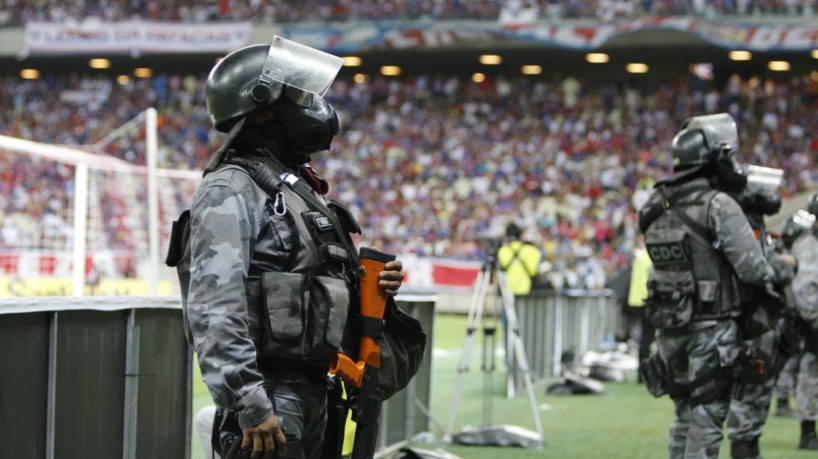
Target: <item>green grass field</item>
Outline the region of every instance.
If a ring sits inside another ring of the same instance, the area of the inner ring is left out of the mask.
[[[628,381],[622,384],[606,383],[607,394],[600,395],[546,396],[544,387],[537,387],[536,394],[547,444],[542,450],[526,450],[518,448],[468,447],[437,443],[416,446],[426,449],[442,448],[463,458],[474,459],[565,458],[647,459],[666,457],[668,430],[674,412],[670,398],[653,399],[642,385],[636,384],[634,375],[629,375]],[[465,336],[465,317],[456,315],[437,315],[435,324],[432,398],[431,415],[440,426],[446,424],[457,374],[456,370]],[[795,448],[800,433],[797,420],[770,416],[761,441],[761,450],[765,459],[779,459],[818,458],[818,453],[800,451]],[[483,374],[479,371],[481,351],[478,340],[472,354],[471,370],[464,376],[463,392],[457,414],[457,430],[466,425],[479,425],[483,417]],[[527,398],[522,394],[512,400],[502,397],[505,371],[497,371],[494,377],[495,396],[491,398],[492,424],[510,424],[533,430],[534,424]],[[194,383],[194,413],[210,401],[210,397],[196,372]],[[205,459],[197,439],[192,436],[192,459]],[[431,422],[430,430],[438,440],[443,433]],[[720,458],[729,458],[729,448],[725,442]]]

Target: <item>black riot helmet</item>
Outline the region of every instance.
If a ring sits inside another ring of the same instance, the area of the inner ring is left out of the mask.
[[[232,52],[223,58],[211,71],[206,82],[205,94],[207,109],[215,129],[221,132],[227,133],[239,119],[252,112],[272,103],[282,93],[280,84],[275,93],[269,88],[265,91],[256,88],[263,66],[268,54],[269,46],[263,45],[251,45]],[[266,92],[267,99],[260,102],[258,95],[254,94],[254,89],[256,93]]]
[[[736,124],[732,117],[726,113],[707,115],[690,118],[683,123],[680,131],[673,139],[671,149],[674,171],[695,170],[707,168],[713,171],[718,179],[719,188],[729,191],[738,191],[743,190],[747,182],[746,172],[737,159],[735,150],[738,140]]]
[[[811,230],[814,226],[817,217],[804,210],[798,210],[795,214],[786,220],[781,232],[781,237],[787,250],[791,248],[796,239],[804,233]]]
[[[329,148],[332,137],[339,132],[339,124],[336,112],[322,97],[340,69],[343,59],[304,45],[276,36],[271,45],[251,45],[232,52],[220,61],[211,71],[207,79],[205,91],[207,109],[214,127],[219,131],[229,133],[231,138],[246,125],[245,118],[251,113],[272,107],[275,112],[268,125],[256,127],[266,136],[273,137],[292,159],[303,160],[311,153]]]
[[[676,135],[672,141],[672,149],[673,167],[675,171],[687,169],[708,164],[712,162],[712,152],[706,141],[704,134],[701,129],[683,129]]]
[[[756,204],[760,212],[765,215],[770,216],[775,215],[780,210],[782,205],[781,196],[778,194],[772,194],[767,193],[756,195]]]
[[[776,214],[780,209],[782,204],[780,194],[768,192],[765,190],[747,190],[733,197],[746,214],[753,214],[771,216]]]
[[[744,189],[736,199],[746,213],[750,213],[770,216],[776,214],[780,209],[782,204],[780,194],[778,190],[783,181],[784,171],[781,169],[752,165],[746,165],[744,168],[747,183]]]

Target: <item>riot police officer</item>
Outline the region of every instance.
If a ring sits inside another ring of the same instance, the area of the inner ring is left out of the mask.
[[[740,206],[725,191],[739,191],[746,185],[746,175],[736,159],[737,128],[729,113],[695,117],[686,121],[672,142],[673,176],[656,184],[654,191],[640,212],[640,230],[645,234],[646,248],[654,266],[649,284],[648,317],[656,332],[658,371],[655,364],[645,366],[652,376],[646,377],[646,383],[654,395],[669,393],[675,404],[675,418],[670,430],[669,458],[717,458],[723,436],[722,427],[726,418],[733,384],[732,369],[738,353],[739,334],[736,319],[740,312],[738,281],[760,286],[790,279],[793,271],[781,260],[767,261]],[[660,375],[661,392],[656,390],[656,375]]]
[[[773,395],[776,400],[775,416],[780,417],[793,418],[797,417],[796,409],[790,406],[790,398],[795,395],[799,364],[804,350],[804,341],[805,327],[799,316],[791,284],[784,288],[786,307],[778,325],[782,348],[787,358],[783,368],[776,377]],[[795,241],[806,228],[794,222],[794,216],[790,216],[785,222],[779,234],[779,238],[775,240],[778,251],[792,255],[792,247]]]
[[[739,381],[734,389],[727,419],[727,429],[730,442],[731,458],[736,459],[760,459],[759,442],[768,414],[776,377],[786,362],[779,328],[779,320],[785,309],[783,291],[773,293],[740,283],[743,310],[739,330],[743,355],[752,355],[755,365],[762,365],[764,370],[749,380]],[[740,192],[731,194],[743,210],[767,258],[774,256],[776,249],[775,243],[764,222],[764,217],[776,214],[782,205],[777,190],[783,176],[782,170],[747,165],[748,185]]]
[[[792,240],[792,251],[798,259],[798,271],[792,283],[792,290],[798,315],[802,322],[804,335],[804,348],[800,359],[798,379],[796,390],[797,415],[801,422],[801,433],[798,445],[798,449],[818,450],[818,440],[815,423],[818,418],[818,239],[815,235],[817,225],[815,215],[800,210],[786,222],[783,232],[785,236]],[[815,203],[815,196],[809,204]]]
[[[814,193],[810,199],[807,205],[806,211],[810,214],[818,218],[818,193]],[[818,237],[818,227],[813,229],[813,233]]]
[[[197,354],[202,376],[219,410],[220,441],[231,440],[252,457],[300,457],[313,459],[321,456],[327,415],[327,371],[331,358],[345,343],[360,268],[349,234],[361,232],[353,216],[341,204],[326,198],[327,183],[306,165],[313,153],[327,150],[340,127],[335,110],[322,98],[341,66],[342,59],[276,36],[270,46],[251,45],[230,53],[211,70],[205,89],[207,108],[216,130],[227,134],[223,147],[213,156],[190,209],[189,282],[181,281],[186,302],[187,334]],[[403,280],[400,261],[390,261],[380,276],[379,287],[385,295],[394,296]],[[224,458],[226,444],[218,445]]]

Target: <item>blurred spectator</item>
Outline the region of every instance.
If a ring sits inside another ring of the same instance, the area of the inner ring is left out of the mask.
[[[500,237],[511,219],[530,230],[532,243],[543,248],[556,286],[597,288],[628,262],[636,230],[636,211],[652,183],[644,177],[661,177],[671,170],[669,144],[684,119],[708,111],[728,111],[739,121],[741,162],[785,169],[784,196],[813,187],[818,177],[815,154],[818,149],[818,84],[807,75],[796,75],[788,80],[730,77],[723,87],[688,76],[660,84],[596,82],[565,78],[500,77],[477,84],[464,76],[422,75],[395,79],[376,77],[363,85],[340,79],[327,96],[342,115],[345,134],[313,166],[337,186],[329,191],[348,203],[366,231],[362,239],[389,252],[473,260],[482,258],[479,237]],[[0,134],[49,143],[91,146],[86,149],[144,165],[145,139],[141,123],[125,124],[151,105],[159,110],[159,167],[200,170],[223,139],[211,133],[202,95],[203,75],[164,75],[117,84],[111,77],[50,76],[34,81],[0,77]],[[0,154],[0,208],[3,247],[29,248],[66,246],[72,214],[73,168],[16,154]],[[146,219],[145,188],[113,172],[92,184],[101,204],[92,209],[101,226],[89,229],[97,249],[132,250],[138,242],[135,222]],[[178,179],[161,186],[163,211],[171,215],[190,200],[190,184]],[[46,230],[56,235],[54,239],[41,237]]]
[[[678,15],[713,16],[736,15],[778,15],[811,17],[814,13],[814,0],[695,0],[691,1],[671,0],[573,0],[567,1],[545,0],[442,0],[433,2],[421,0],[337,0],[329,1],[307,0],[298,1],[254,0],[243,2],[232,0],[206,0],[193,3],[188,0],[149,1],[113,0],[102,2],[94,0],[69,1],[65,0],[0,0],[0,25],[19,25],[31,21],[76,22],[87,20],[112,21],[139,18],[154,20],[196,22],[250,20],[260,23],[269,23],[389,20],[456,20],[460,19],[483,20],[499,20],[503,22],[530,22],[534,20],[558,20],[566,18],[592,18],[605,22],[651,15],[663,16]]]

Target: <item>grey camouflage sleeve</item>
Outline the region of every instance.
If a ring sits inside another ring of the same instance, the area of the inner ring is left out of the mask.
[[[272,414],[272,406],[263,388],[263,378],[257,368],[255,348],[248,331],[248,309],[245,286],[250,261],[251,245],[258,233],[253,209],[242,194],[228,185],[229,180],[224,183],[203,187],[195,197],[191,209],[191,276],[188,303],[188,316],[202,376],[216,404],[224,408],[238,411],[239,424],[243,428],[257,425]]]
[[[792,287],[798,312],[802,319],[807,322],[813,330],[818,330],[818,239],[811,235],[805,235],[798,238],[795,243],[792,251],[797,257],[799,264],[798,272],[792,283]]]
[[[716,193],[711,201],[709,211],[710,225],[716,237],[714,244],[718,245],[733,267],[737,276],[741,281],[754,285],[761,285],[774,279],[775,271],[764,256],[760,243],[755,237],[752,229],[741,208],[736,201],[725,193]]]

